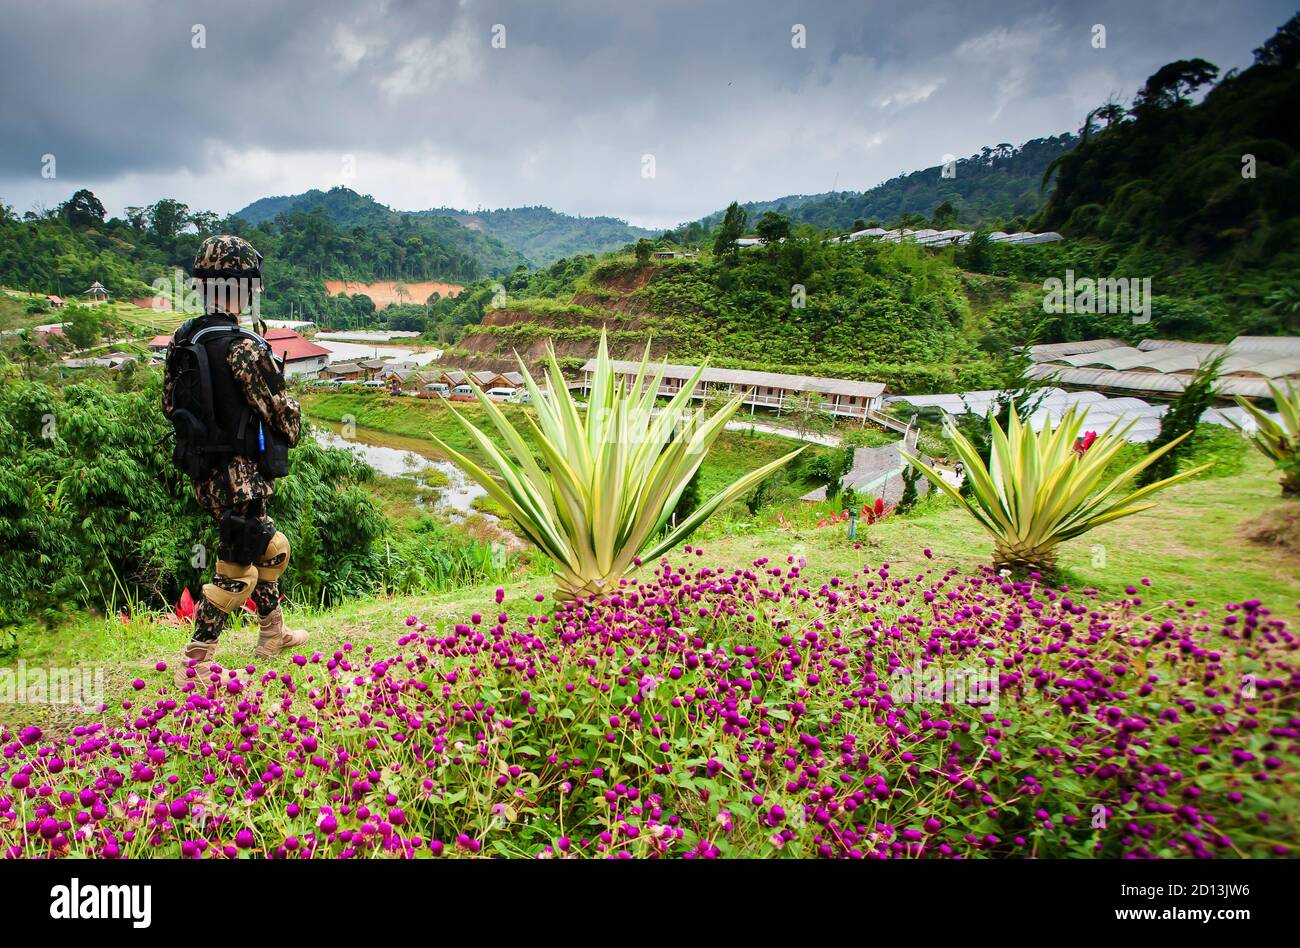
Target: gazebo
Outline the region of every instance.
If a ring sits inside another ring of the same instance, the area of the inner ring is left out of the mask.
[[[94,303],[101,303],[107,301],[109,294],[106,288],[100,282],[96,281],[83,293],[90,298],[90,301]]]

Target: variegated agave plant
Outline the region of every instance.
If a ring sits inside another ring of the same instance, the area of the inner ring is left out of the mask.
[[[1254,431],[1246,431],[1242,426],[1232,422],[1264,457],[1273,462],[1281,472],[1281,486],[1285,495],[1300,495],[1300,385],[1289,384],[1286,388],[1269,381],[1269,392],[1278,410],[1279,419],[1275,420],[1260,407],[1240,396],[1234,396],[1235,401],[1254,421]]]
[[[457,419],[489,461],[485,469],[435,438],[450,458],[508,512],[521,532],[557,564],[557,599],[565,601],[602,592],[617,585],[639,559],[655,559],[685,539],[712,514],[801,453],[802,447],[745,475],[670,526],[671,517],[684,489],[745,397],[738,394],[712,415],[692,406],[691,396],[704,367],[664,406],[655,404],[663,371],[648,370],[648,346],[635,379],[625,386],[616,378],[602,333],[588,404],[582,413],[569,391],[553,351],[548,345],[547,389],[544,395],[521,358],[520,365],[537,419],[528,421],[541,459],[495,403],[475,386],[476,394],[499,438],[490,437],[452,407]]]
[[[1156,492],[1208,469],[1208,463],[1124,494],[1124,485],[1187,437],[1190,432],[1149,453],[1136,464],[1102,484],[1109,465],[1126,443],[1124,436],[1134,422],[1121,426],[1117,422],[1090,442],[1080,437],[1087,412],[1069,409],[1055,426],[1048,424],[1039,432],[1023,421],[1013,407],[1007,431],[991,417],[991,457],[988,466],[973,444],[948,420],[948,435],[971,483],[970,497],[964,496],[927,463],[903,450],[903,457],[975,518],[994,539],[993,566],[1019,573],[1035,570],[1048,574],[1056,568],[1058,545],[1100,525],[1147,510],[1154,505],[1141,502]]]

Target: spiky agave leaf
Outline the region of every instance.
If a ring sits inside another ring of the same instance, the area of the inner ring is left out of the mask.
[[[1286,494],[1300,493],[1300,387],[1291,382],[1285,390],[1270,381],[1267,386],[1278,410],[1279,419],[1275,420],[1255,404],[1240,396],[1233,396],[1237,404],[1250,415],[1256,426],[1254,432],[1248,432],[1240,425],[1228,419],[1255,447],[1259,452],[1282,469],[1281,485]]]
[[[665,534],[668,521],[685,488],[744,399],[739,394],[711,416],[692,407],[691,394],[705,369],[702,365],[664,407],[655,406],[664,368],[647,377],[648,343],[636,376],[625,386],[617,381],[608,353],[606,334],[602,332],[586,413],[580,413],[564,379],[552,346],[547,351],[547,388],[545,396],[525,363],[516,355],[536,416],[527,421],[542,461],[535,459],[528,442],[495,403],[474,384],[475,393],[499,439],[500,445],[451,406],[452,412],[488,462],[482,467],[437,438],[433,439],[453,461],[507,511],[522,533],[557,564],[557,598],[567,599],[598,592],[617,584],[639,558],[654,559],[685,539],[713,513],[802,452],[802,447],[749,473],[699,506]]]
[[[1021,420],[1014,408],[1006,431],[992,418],[990,459],[987,465],[971,442],[948,420],[947,432],[971,482],[970,497],[964,496],[921,459],[903,450],[903,457],[968,512],[994,537],[996,567],[1051,569],[1055,563],[1057,545],[1101,525],[1148,509],[1154,505],[1140,503],[1155,492],[1208,469],[1208,464],[1178,474],[1117,497],[1121,487],[1188,436],[1191,432],[1144,456],[1142,460],[1101,486],[1108,465],[1125,445],[1124,436],[1131,425],[1112,424],[1081,456],[1073,449],[1088,412],[1069,409],[1054,428],[1048,423],[1040,432]]]

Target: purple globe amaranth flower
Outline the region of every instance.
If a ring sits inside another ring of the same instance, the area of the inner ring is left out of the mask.
[[[949,858],[1076,855],[1083,832],[1088,853],[1110,859],[1294,852],[1292,822],[1246,802],[1245,786],[1280,787],[1296,763],[1300,718],[1288,710],[1300,684],[1294,635],[1261,605],[1214,611],[1170,598],[1155,617],[1131,597],[1114,605],[1098,592],[943,567],[928,557],[909,573],[872,561],[853,574],[817,576],[803,556],[758,557],[746,568],[715,564],[694,548],[598,595],[510,622],[499,609],[494,626],[466,617],[426,636],[416,616],[390,647],[341,645],[247,677],[232,691],[227,671],[187,692],[126,704],[118,722],[79,724],[46,747],[39,732],[0,735],[0,833],[15,835],[18,855],[233,855],[258,846],[253,826],[276,825],[265,855],[284,858],[444,855],[450,844],[413,835],[457,814],[456,851],[471,856],[500,839],[519,854],[588,854],[616,858],[713,858],[775,847],[823,858]],[[569,735],[594,723],[614,763],[575,756]],[[523,832],[560,801],[564,813],[563,838]],[[488,807],[464,809],[465,799],[489,792]],[[1252,691],[1238,680],[1250,668]]]

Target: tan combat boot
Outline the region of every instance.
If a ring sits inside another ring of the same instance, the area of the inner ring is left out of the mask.
[[[282,610],[278,605],[269,615],[260,618],[260,632],[257,646],[255,650],[255,658],[260,661],[269,661],[275,658],[285,649],[305,645],[309,637],[305,630],[293,630],[285,628]]]
[[[193,661],[195,687],[206,688],[213,665],[213,660],[217,647],[217,639],[209,641],[191,640],[183,647],[174,677],[177,687],[182,687],[189,678],[188,671]]]

